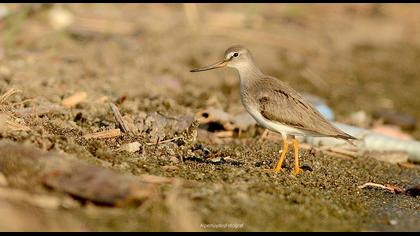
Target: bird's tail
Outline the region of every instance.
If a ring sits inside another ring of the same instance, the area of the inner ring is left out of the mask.
[[[337,135],[334,137],[339,138],[345,140],[346,142],[355,147],[357,147],[357,146],[354,142],[360,141],[361,140],[357,138],[346,133],[341,134]]]

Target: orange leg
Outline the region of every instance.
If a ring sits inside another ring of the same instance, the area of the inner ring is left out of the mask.
[[[285,160],[286,154],[288,150],[288,144],[289,146],[288,142],[287,137],[283,137],[283,147],[281,155],[278,161],[274,170],[277,174],[281,169],[282,171],[282,167],[281,167],[284,160]]]
[[[294,169],[293,174],[296,175],[302,172],[302,169],[300,168],[299,161],[299,147],[298,142],[295,138],[294,136],[292,140],[293,141],[294,151],[295,161],[294,165]]]

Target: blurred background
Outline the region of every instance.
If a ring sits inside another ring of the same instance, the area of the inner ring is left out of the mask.
[[[401,160],[406,166],[376,161],[369,155],[340,155],[305,146],[301,152],[301,161],[309,168],[301,177],[296,178],[283,174],[272,176],[267,173],[278,154],[279,137],[261,145],[258,140],[263,131],[262,127],[246,124],[248,131],[234,137],[232,129],[224,132],[229,123],[219,122],[222,137],[205,128],[196,129],[199,145],[164,143],[157,145],[158,140],[169,140],[191,128],[193,114],[211,107],[221,116],[235,116],[245,111],[240,102],[238,79],[235,70],[225,69],[190,74],[191,69],[213,63],[221,59],[226,48],[240,43],[249,49],[263,72],[285,81],[298,91],[321,99],[334,113],[336,121],[375,130],[405,139],[420,139],[420,98],[420,4],[134,4],[0,4],[0,139],[31,144],[50,153],[56,151],[70,154],[88,163],[117,171],[122,175],[155,175],[152,181],[160,180],[159,191],[142,205],[123,208],[98,206],[89,202],[105,191],[114,201],[120,188],[103,188],[100,181],[59,182],[51,188],[45,188],[36,174],[41,173],[31,158],[29,164],[12,155],[0,155],[0,219],[0,230],[103,230],[198,231],[201,223],[236,223],[245,225],[242,231],[274,230],[279,231],[390,230],[419,229],[418,200],[410,196],[391,194],[383,190],[362,190],[356,187],[369,181],[405,187],[418,183],[418,166]],[[110,101],[115,103],[134,133],[117,135],[107,139],[82,139],[83,135],[120,129],[109,106]],[[110,177],[95,169],[84,168],[88,177],[101,177],[114,182],[112,186],[127,186],[127,179]],[[164,179],[182,178],[187,184],[181,186]],[[120,149],[125,144],[135,144],[130,151]],[[32,193],[36,193],[48,200],[36,200]],[[21,157],[32,157],[27,150]]]
[[[420,116],[419,101],[416,97],[420,84],[418,63],[420,59],[419,43],[420,5],[416,4],[0,4],[0,82],[2,86],[21,85],[28,96],[39,96],[53,102],[61,99],[62,91],[69,94],[79,89],[91,89],[93,93],[135,96],[169,96],[187,107],[196,108],[214,105],[235,113],[240,110],[238,81],[234,71],[222,70],[198,74],[189,73],[190,69],[217,61],[228,47],[234,44],[242,44],[252,51],[258,64],[264,72],[287,82],[300,92],[307,92],[325,99],[340,121],[356,112],[359,117],[377,117],[387,111],[410,116],[411,120]],[[413,128],[415,122],[408,125],[416,138],[420,138],[420,134]]]

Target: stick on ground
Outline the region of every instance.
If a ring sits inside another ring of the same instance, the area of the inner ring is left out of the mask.
[[[66,98],[62,101],[62,105],[68,108],[72,107],[85,100],[87,96],[87,93],[85,92],[77,92],[71,96]]]
[[[9,90],[1,96],[0,97],[0,104],[3,104],[8,98],[14,94],[22,92],[23,91],[13,88],[12,88]]]
[[[7,126],[14,131],[30,131],[31,129],[31,128],[25,125],[23,125],[11,120],[7,120],[9,121],[6,121]]]
[[[380,184],[368,182],[360,186],[358,186],[358,188],[363,189],[367,187],[374,187],[384,189],[390,191],[392,193],[400,193],[405,192],[405,190],[401,188],[396,186],[392,186],[388,185],[388,186]]]
[[[121,135],[121,133],[120,129],[110,129],[112,130],[108,130],[95,133],[87,134],[83,136],[84,138],[89,139],[94,138],[99,139],[108,138],[112,138],[117,137]]]
[[[130,132],[129,131],[129,129],[126,123],[123,119],[121,113],[120,113],[118,108],[114,103],[110,103],[110,106],[116,120],[119,126],[124,133]]]

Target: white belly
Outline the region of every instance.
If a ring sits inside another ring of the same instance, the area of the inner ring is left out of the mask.
[[[243,102],[243,104],[245,108],[248,112],[259,124],[268,129],[274,132],[280,133],[282,135],[304,135],[305,133],[304,131],[288,126],[275,122],[273,122],[263,117],[259,111],[255,108],[249,106]]]

